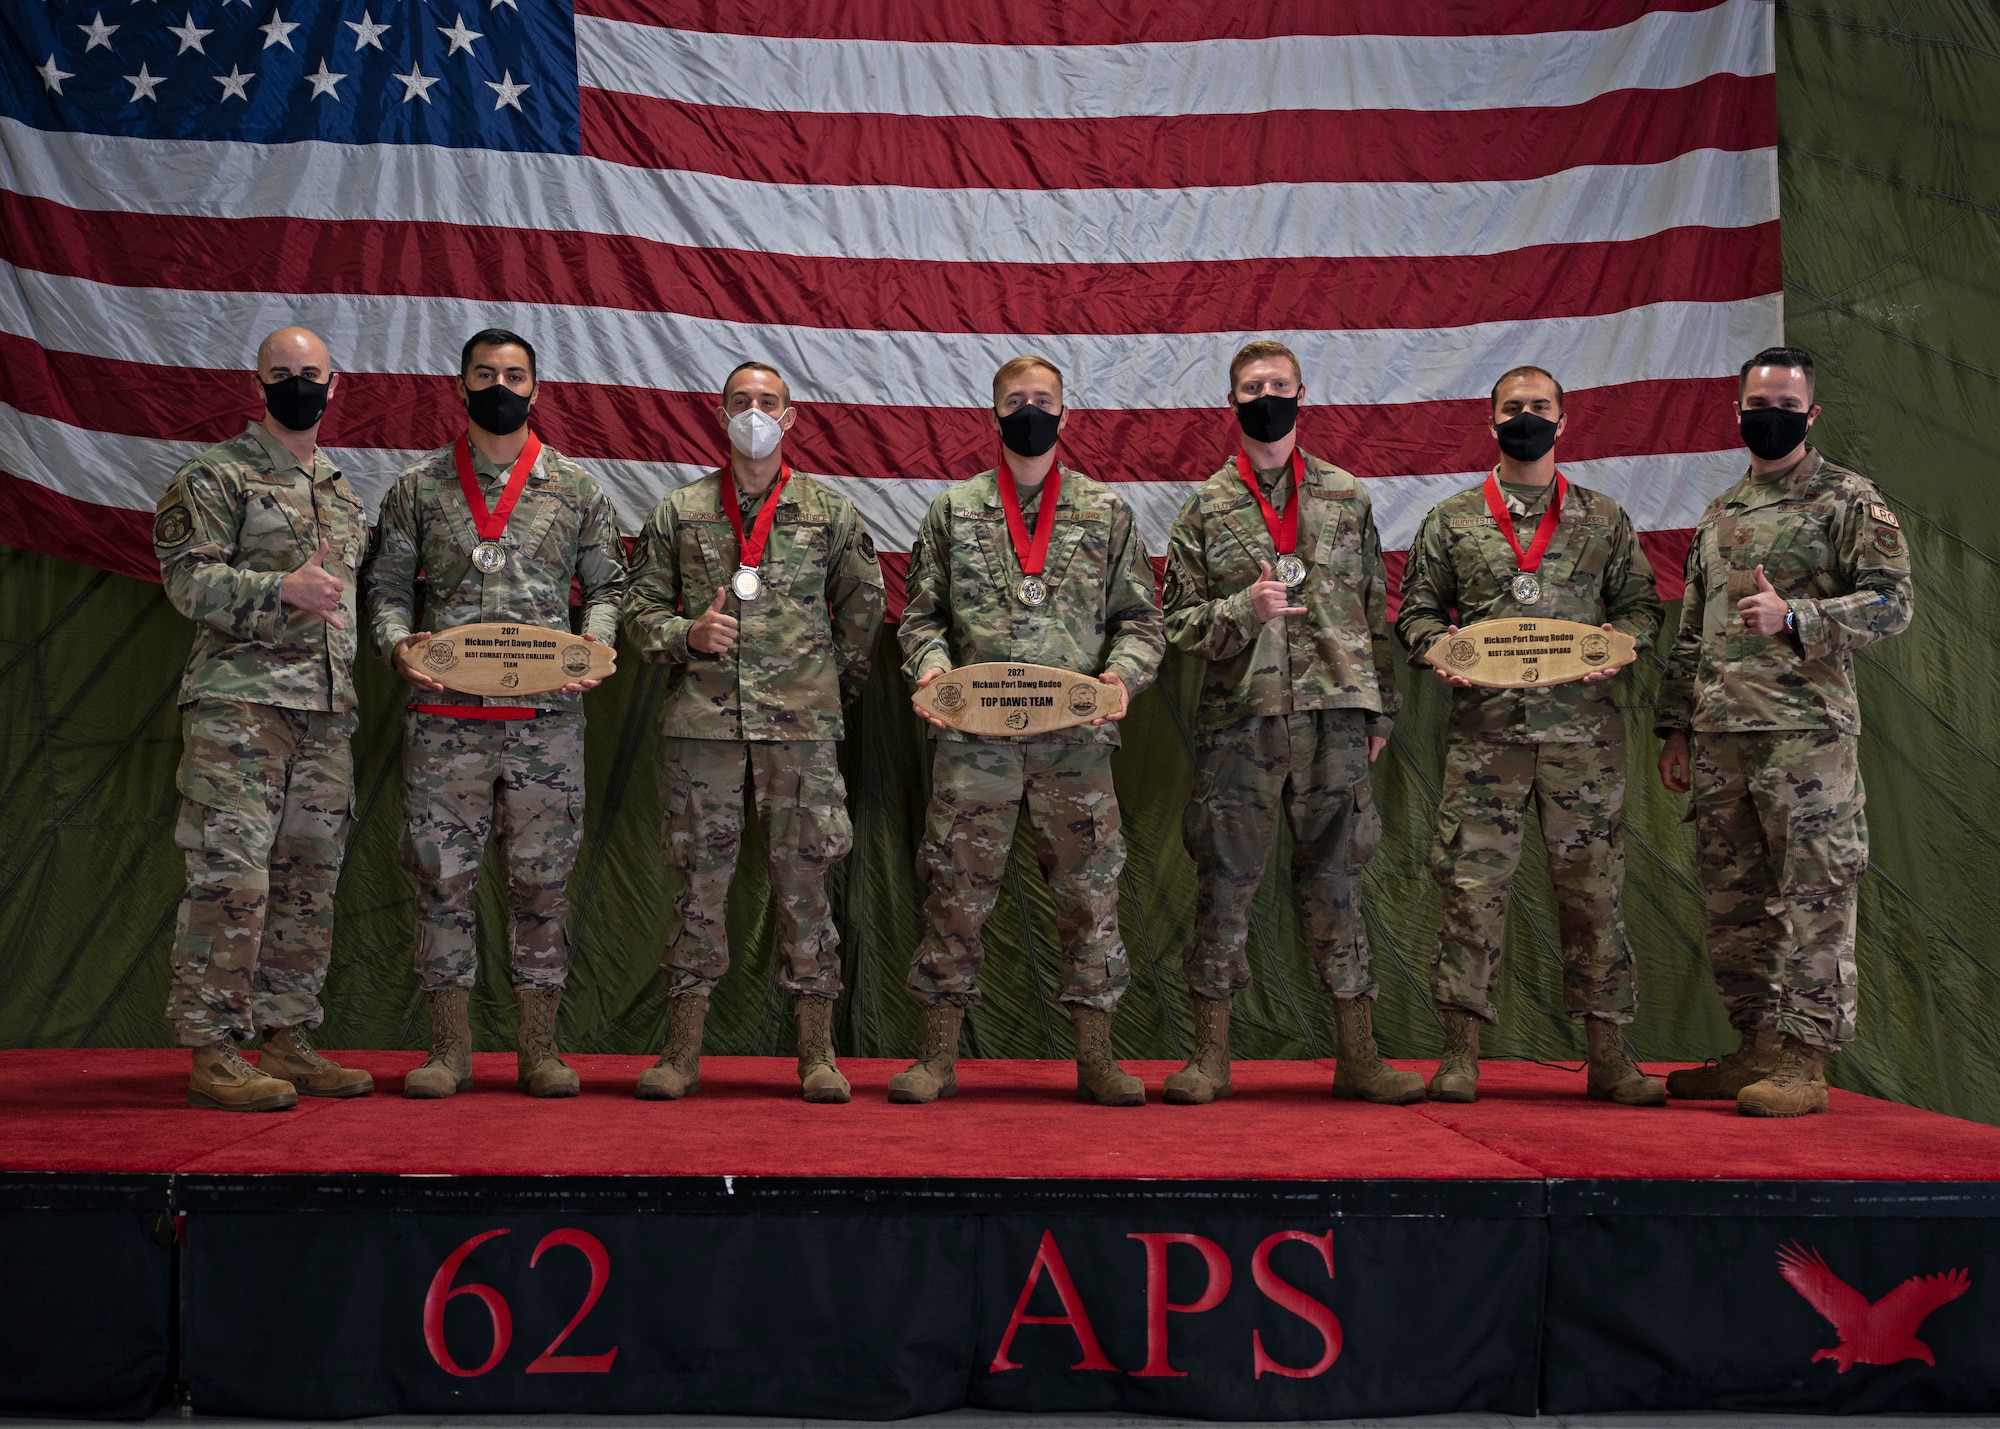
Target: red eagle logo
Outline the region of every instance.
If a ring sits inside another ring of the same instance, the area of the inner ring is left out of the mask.
[[[1969,1272],[1965,1269],[1909,1278],[1874,1304],[1837,1277],[1818,1251],[1794,1243],[1777,1251],[1778,1268],[1782,1277],[1838,1331],[1839,1345],[1815,1351],[1811,1361],[1833,1360],[1842,1375],[1855,1363],[1886,1365],[1913,1358],[1934,1366],[1936,1361],[1929,1347],[1914,1337],[1918,1328],[1933,1311],[1969,1291]]]

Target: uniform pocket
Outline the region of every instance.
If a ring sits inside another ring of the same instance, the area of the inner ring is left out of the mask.
[[[1375,800],[1371,779],[1365,771],[1353,788],[1347,844],[1350,863],[1357,866],[1367,863],[1379,848],[1383,832],[1382,819]]]
[[[846,856],[852,850],[852,824],[846,805],[846,792],[832,746],[828,744],[822,757],[812,757],[801,772],[798,789],[799,844],[801,854],[817,859],[822,867]]]

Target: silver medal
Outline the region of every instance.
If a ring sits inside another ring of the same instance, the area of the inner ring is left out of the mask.
[[[730,584],[733,592],[740,601],[750,601],[755,599],[761,594],[762,582],[757,569],[747,566],[738,568],[731,578]]]
[[[1516,600],[1523,605],[1532,605],[1539,601],[1541,590],[1539,583],[1533,574],[1524,571],[1518,572],[1512,583],[1512,591]]]
[[[1276,565],[1276,573],[1280,581],[1289,587],[1298,586],[1306,579],[1306,567],[1302,560],[1294,554],[1288,552],[1280,555]]]
[[[1044,603],[1047,598],[1047,588],[1038,577],[1030,575],[1023,578],[1018,588],[1018,597],[1025,606],[1036,607]]]
[[[473,563],[483,572],[490,573],[497,571],[504,566],[506,559],[505,549],[496,541],[481,541],[474,549],[472,556]]]

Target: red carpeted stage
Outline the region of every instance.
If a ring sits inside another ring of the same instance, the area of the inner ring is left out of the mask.
[[[1744,1120],[1725,1102],[1630,1110],[1586,1101],[1580,1071],[1489,1061],[1476,1105],[1379,1108],[1330,1099],[1331,1064],[1238,1063],[1234,1099],[1208,1108],[1104,1109],[1075,1102],[1068,1062],[961,1062],[959,1098],[931,1107],[889,1106],[882,1094],[899,1061],[846,1061],[857,1099],[845,1108],[804,1106],[788,1059],[706,1058],[700,1093],[672,1105],[631,1098],[643,1057],[576,1056],[583,1097],[535,1103],[512,1091],[512,1056],[479,1055],[475,1091],[447,1102],[407,1103],[394,1092],[418,1053],[342,1054],[377,1075],[377,1096],[235,1117],[186,1108],[184,1053],[86,1050],[0,1052],[0,1225],[16,1290],[0,1314],[0,1409],[137,1414],[178,1392],[199,1412],[324,1418],[398,1412],[690,1412],[891,1417],[956,1407],[1147,1412],[1272,1419],[1484,1410],[1525,1414],[1650,1409],[1989,1410],[2000,1406],[2000,1130],[1836,1091],[1830,1115],[1787,1122]],[[1155,1094],[1170,1065],[1129,1063]]]

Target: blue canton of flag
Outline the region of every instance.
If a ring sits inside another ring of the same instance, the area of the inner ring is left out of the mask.
[[[313,140],[349,144],[414,144],[575,154],[580,148],[579,88],[574,15],[570,0],[88,0],[0,0],[0,24],[8,35],[0,57],[0,113],[39,128],[151,138],[281,143]]]

